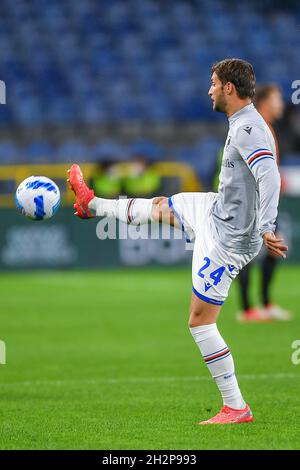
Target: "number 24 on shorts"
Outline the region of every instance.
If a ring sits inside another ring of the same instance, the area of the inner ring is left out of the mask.
[[[213,283],[214,285],[218,285],[221,281],[221,278],[226,268],[224,267],[226,266],[222,266],[210,273],[210,278],[214,281]],[[204,271],[210,266],[211,262],[210,258],[206,257],[204,259],[204,264],[200,269],[198,272],[198,275],[202,278],[204,279]]]

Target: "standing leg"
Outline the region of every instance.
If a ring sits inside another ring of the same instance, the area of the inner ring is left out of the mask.
[[[200,299],[193,293],[191,301],[189,324],[190,331],[195,341],[198,346],[206,364],[221,393],[225,410],[230,409],[234,415],[234,411],[238,410],[237,415],[244,414],[248,408],[243,398],[236,379],[233,359],[230,350],[218,330],[216,323],[220,310],[220,306],[210,304]],[[249,422],[250,413],[246,417]]]

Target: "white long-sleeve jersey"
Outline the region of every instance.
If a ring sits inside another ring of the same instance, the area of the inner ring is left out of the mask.
[[[212,209],[213,228],[222,245],[228,250],[236,253],[257,252],[262,244],[262,235],[267,232],[274,232],[279,200],[280,188],[280,177],[276,161],[276,146],[273,135],[265,121],[255,108],[253,104],[249,104],[237,112],[229,118],[229,130],[225,145],[219,181],[218,195]]]

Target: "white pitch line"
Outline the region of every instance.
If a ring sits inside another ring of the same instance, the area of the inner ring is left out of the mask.
[[[176,382],[195,382],[212,380],[208,374],[207,376],[185,376],[163,377],[148,377],[116,378],[99,379],[57,380],[34,380],[5,383],[0,383],[0,388],[7,386],[34,386],[69,385],[75,384],[97,385],[95,384],[104,385],[133,384],[143,383]],[[281,373],[269,374],[265,373],[259,374],[238,374],[238,379],[247,380],[267,380],[274,379],[272,380],[299,379],[300,377],[300,370],[299,373]]]

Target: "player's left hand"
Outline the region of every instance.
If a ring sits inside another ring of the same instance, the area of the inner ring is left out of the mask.
[[[263,237],[264,243],[267,248],[269,252],[272,256],[280,257],[285,259],[286,257],[286,253],[284,253],[288,251],[288,246],[283,244],[284,241],[283,238],[277,238],[273,232],[268,232],[263,235]]]

